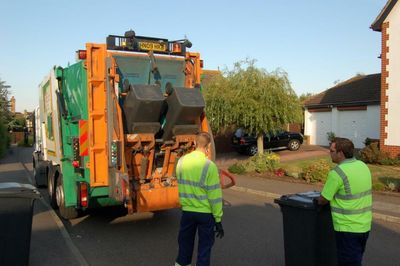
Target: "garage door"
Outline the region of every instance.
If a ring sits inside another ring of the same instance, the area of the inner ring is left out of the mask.
[[[367,112],[363,110],[359,110],[355,111],[338,111],[338,136],[346,138],[352,140],[356,148],[361,148],[365,145],[363,143],[367,137],[366,132],[367,132],[366,128],[367,124]]]
[[[312,136],[315,136],[314,140],[311,140],[311,144],[321,145],[326,146],[330,145],[329,144],[327,137],[327,132],[331,132],[332,131],[331,126],[331,121],[332,117],[331,112],[312,112],[310,116],[310,126],[311,132],[308,133]]]

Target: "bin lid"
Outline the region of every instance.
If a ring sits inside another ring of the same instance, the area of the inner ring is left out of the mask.
[[[0,183],[0,198],[12,197],[25,198],[39,198],[40,194],[36,187],[33,186],[29,184],[26,184],[14,182],[2,182],[4,183]]]
[[[276,198],[274,202],[279,204],[280,205],[295,207],[306,209],[316,209],[316,207],[314,203],[314,199],[318,199],[320,195],[320,191],[308,191],[310,192],[305,192],[293,194],[285,195],[281,196],[278,200]]]

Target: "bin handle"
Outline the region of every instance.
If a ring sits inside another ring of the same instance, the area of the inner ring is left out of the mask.
[[[234,186],[236,184],[236,180],[235,176],[234,176],[230,173],[225,170],[221,169],[220,168],[219,172],[221,188],[223,189],[227,189]],[[231,181],[227,184],[225,184],[225,177],[226,177]]]

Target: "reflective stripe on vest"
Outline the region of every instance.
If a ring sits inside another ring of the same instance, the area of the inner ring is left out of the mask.
[[[351,194],[351,191],[349,182],[347,176],[342,169],[338,166],[337,165],[334,169],[334,170],[341,178],[343,182],[346,195],[347,194]]]
[[[341,214],[348,215],[357,214],[361,214],[372,210],[372,208],[371,206],[360,209],[352,210],[345,209],[334,207],[331,206],[331,211]]]
[[[372,191],[370,190],[354,194],[351,193],[351,189],[349,181],[347,176],[342,169],[338,166],[337,165],[334,169],[334,170],[341,178],[343,182],[344,188],[346,194],[344,195],[339,194],[335,194],[335,199],[346,200],[350,200],[359,199],[363,197],[368,196],[372,194]],[[331,211],[337,213],[346,215],[347,213],[348,215],[355,214],[361,214],[372,210],[372,206],[369,206],[361,209],[351,210],[335,207],[331,207]]]
[[[205,183],[207,174],[211,161],[207,159],[205,164],[202,170],[201,176],[200,178],[200,182],[192,181],[188,180],[184,180],[182,177],[182,162],[180,162],[184,160],[179,160],[178,163],[177,167],[179,172],[178,177],[178,182],[179,184],[183,184],[190,185],[207,189],[214,189],[219,187],[219,184],[211,186],[206,186]]]

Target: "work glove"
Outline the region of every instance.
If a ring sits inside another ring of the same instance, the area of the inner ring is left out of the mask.
[[[215,229],[216,237],[221,239],[224,235],[224,230],[221,222],[217,222],[216,224],[215,222]]]

